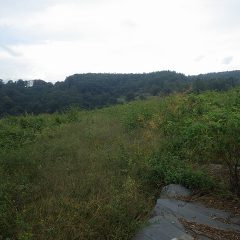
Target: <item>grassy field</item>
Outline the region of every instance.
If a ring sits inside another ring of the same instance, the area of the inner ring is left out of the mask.
[[[239,162],[240,140],[240,99],[239,88],[230,91],[221,93],[209,92],[197,95],[189,94],[177,94],[164,98],[154,98],[87,112],[76,109],[71,109],[65,113],[59,114],[32,116],[7,117],[0,120],[0,239],[19,239],[23,240],[36,239],[131,239],[137,230],[147,219],[162,186],[169,183],[180,183],[192,189],[203,193],[214,192],[222,196],[227,197],[239,194],[239,172],[234,171]],[[224,179],[218,182],[207,173],[203,166],[210,163],[220,163],[226,165],[231,173],[229,179],[230,184]]]

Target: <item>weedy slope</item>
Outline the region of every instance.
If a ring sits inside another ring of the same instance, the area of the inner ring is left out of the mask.
[[[0,235],[3,239],[109,239],[131,239],[137,230],[146,220],[161,186],[168,183],[180,183],[202,193],[214,192],[223,196],[232,197],[239,192],[239,172],[234,172],[235,167],[239,164],[240,108],[239,90],[235,89],[224,93],[208,92],[201,94],[177,94],[164,98],[154,98],[144,101],[138,101],[127,104],[91,111],[83,111],[76,109],[70,109],[67,113],[59,114],[32,116],[7,117],[0,120]],[[228,167],[230,175],[220,180],[211,177],[203,167],[210,163],[219,163]]]

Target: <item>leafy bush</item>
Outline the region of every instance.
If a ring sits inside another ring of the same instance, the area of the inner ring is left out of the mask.
[[[155,183],[159,182],[160,180],[165,184],[170,184],[174,183],[177,184],[181,184],[191,189],[195,190],[199,190],[204,192],[208,192],[216,186],[212,178],[203,171],[199,169],[199,170],[194,169],[192,165],[188,162],[182,160],[178,158],[165,153],[164,154],[160,153],[155,153],[153,157],[152,156],[149,162],[152,169],[150,177]]]

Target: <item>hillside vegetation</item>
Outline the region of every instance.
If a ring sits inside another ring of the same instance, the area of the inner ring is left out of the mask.
[[[240,194],[239,180],[240,132],[240,89],[236,88],[226,92],[207,92],[199,94],[188,94],[178,93],[165,97],[153,97],[148,100],[140,100],[129,103],[96,110],[89,111],[73,108],[61,114],[56,113],[35,116],[27,115],[15,117],[10,116],[0,119],[0,239],[19,239],[23,240],[36,239],[122,239],[126,240],[132,238],[137,230],[147,219],[156,197],[164,184],[179,183],[203,194],[211,192],[224,198],[232,198]],[[208,174],[205,167],[211,163],[217,163],[224,164],[229,171],[230,175],[216,179]]]
[[[67,77],[65,81],[61,82],[51,83],[40,80],[26,81],[22,80],[4,82],[0,79],[0,117],[7,114],[16,115],[27,113],[31,114],[50,113],[63,111],[70,106],[77,106],[86,109],[93,109],[126,102],[138,99],[143,99],[149,96],[164,96],[178,92],[200,92],[208,90],[214,90],[221,91],[230,89],[240,84],[240,71],[223,72],[217,73],[203,74],[195,76],[189,76],[171,71],[163,71],[159,72],[138,74],[117,74],[99,73],[77,74]]]

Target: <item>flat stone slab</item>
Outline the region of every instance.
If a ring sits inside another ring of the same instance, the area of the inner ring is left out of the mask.
[[[152,213],[152,217],[149,221],[147,226],[143,229],[135,236],[134,240],[192,240],[194,239],[189,232],[188,233],[182,224],[181,225],[180,218],[188,222],[193,222],[197,224],[202,224],[215,229],[235,232],[236,234],[240,236],[240,216],[236,217],[227,212],[211,208],[208,208],[201,204],[177,200],[172,198],[162,198],[157,200],[157,203]],[[199,239],[203,240],[210,239],[199,234]],[[165,189],[164,192],[169,191]]]
[[[202,204],[186,202],[178,200],[172,199],[158,199],[157,203],[153,211],[153,215],[158,216],[167,216],[172,215],[179,219],[181,218],[191,222],[195,222],[199,224],[204,224],[214,228],[223,229],[221,230],[239,231],[240,234],[240,225],[236,224],[237,220],[236,218],[231,218],[231,214],[227,212],[210,208],[207,208]]]
[[[149,220],[149,226],[148,226],[138,233],[134,239],[135,240],[187,240],[193,240],[192,236],[187,234],[184,228],[177,218],[171,215],[171,216],[164,217],[166,216],[158,216],[153,218]]]

